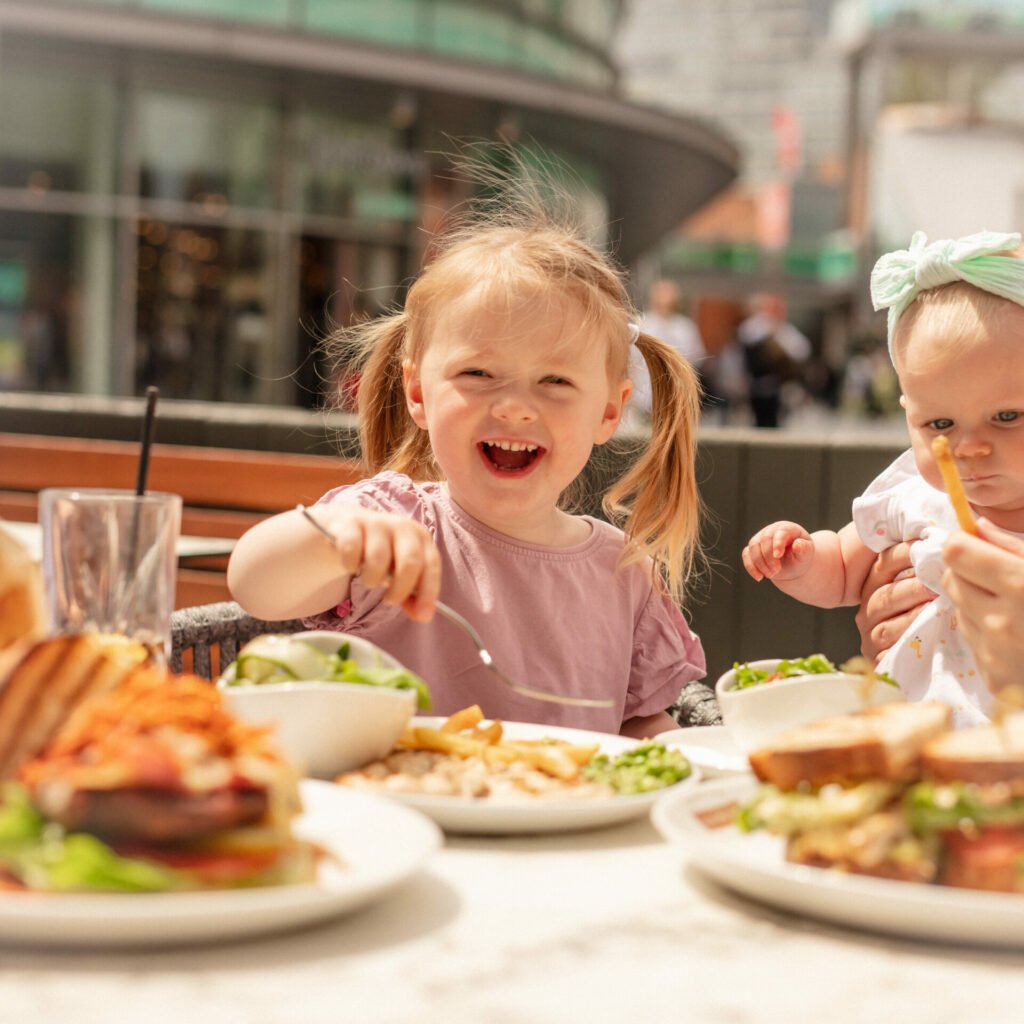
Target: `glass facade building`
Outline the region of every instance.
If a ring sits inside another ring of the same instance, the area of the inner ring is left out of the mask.
[[[618,97],[615,70],[607,54],[619,7],[616,0],[189,0],[0,0],[0,388],[132,396],[154,381],[168,397],[284,404],[320,405],[328,370],[318,361],[317,342],[333,327],[400,302],[402,285],[416,274],[430,230],[466,195],[446,171],[453,139],[518,139],[526,148],[554,156],[571,172],[565,182],[593,224],[594,234],[630,263],[736,174],[737,154],[728,138],[702,121],[634,106]]]

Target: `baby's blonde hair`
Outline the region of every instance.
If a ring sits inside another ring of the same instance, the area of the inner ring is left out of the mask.
[[[902,369],[915,327],[927,323],[933,336],[941,339],[940,344],[924,355],[924,366],[933,361],[938,363],[950,355],[958,352],[976,336],[976,326],[983,322],[993,331],[1005,330],[1004,322],[1017,313],[1024,312],[1024,308],[1011,300],[987,291],[964,281],[957,281],[920,292],[898,319],[892,334],[892,355],[897,374]],[[1019,259],[1024,258],[1024,247],[999,254]]]
[[[533,191],[515,193],[506,205],[491,203],[468,221],[447,231],[436,243],[431,260],[408,292],[404,309],[337,333],[330,341],[347,351],[360,350],[366,355],[358,395],[362,457],[371,473],[392,470],[420,480],[441,478],[427,433],[414,424],[407,407],[402,370],[404,360],[419,362],[433,327],[449,305],[478,285],[490,296],[507,299],[548,295],[573,299],[584,313],[579,331],[607,344],[607,370],[611,381],[622,381],[628,376],[631,336],[629,325],[636,315],[626,289],[623,274],[608,257],[584,240],[579,227],[557,221]],[[628,539],[623,562],[637,562],[650,555],[679,604],[698,553],[700,503],[695,480],[695,460],[700,401],[699,383],[691,366],[670,345],[642,332],[635,344],[649,367],[652,386],[652,438],[627,472],[602,497],[608,519],[621,525]]]

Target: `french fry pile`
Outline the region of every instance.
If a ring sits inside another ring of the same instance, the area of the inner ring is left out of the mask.
[[[417,726],[414,720],[406,727],[396,746],[400,749],[432,751],[461,758],[480,757],[486,765],[499,765],[520,762],[564,782],[572,782],[579,777],[581,769],[598,753],[599,745],[573,745],[558,739],[520,740],[505,739],[501,721],[493,721],[485,726],[482,710],[477,704],[456,712],[437,727]]]

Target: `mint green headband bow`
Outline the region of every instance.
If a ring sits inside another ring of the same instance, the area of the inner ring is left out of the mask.
[[[1024,306],[1024,260],[995,254],[1015,249],[1021,244],[1021,235],[1017,233],[980,232],[957,240],[939,240],[928,245],[926,235],[919,231],[913,235],[909,249],[891,252],[880,257],[871,273],[870,286],[874,310],[888,308],[888,338],[890,358],[895,325],[899,317],[921,292],[960,280]]]

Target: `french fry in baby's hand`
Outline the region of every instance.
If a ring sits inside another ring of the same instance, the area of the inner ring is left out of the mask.
[[[945,435],[940,435],[932,440],[931,448],[956,515],[958,523],[961,529],[976,536],[978,533],[972,512],[964,490],[963,485],[952,454],[948,439]]]

